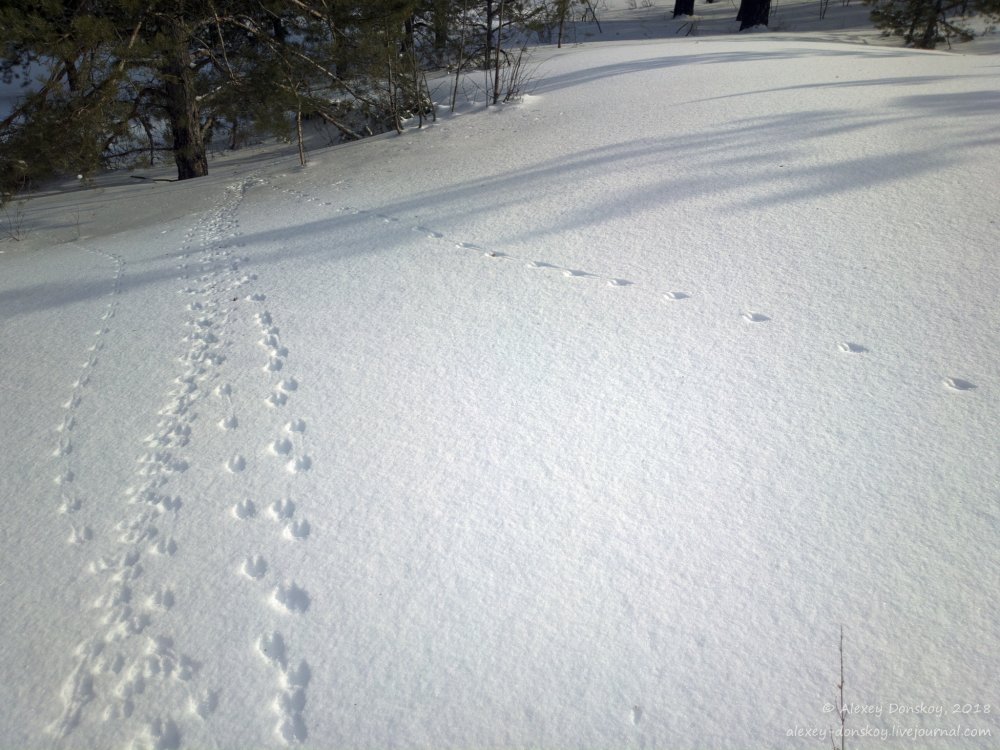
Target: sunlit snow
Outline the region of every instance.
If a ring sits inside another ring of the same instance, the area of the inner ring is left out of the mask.
[[[24,239],[0,244],[0,387],[4,401],[0,451],[0,745],[6,747],[311,748],[634,747],[830,747],[843,626],[849,747],[922,746],[891,732],[964,731],[924,741],[929,748],[993,748],[1000,739],[1000,305],[1000,95],[996,56],[918,51],[828,40],[825,32],[649,39],[660,26],[614,37],[618,12],[586,43],[537,52],[533,88],[522,103],[486,110],[470,105],[422,129],[311,152],[308,169],[298,168],[291,148],[262,148],[217,159],[208,178],[178,184],[107,175],[91,185],[44,190],[27,203]]]

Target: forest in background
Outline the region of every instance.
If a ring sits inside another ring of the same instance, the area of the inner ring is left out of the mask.
[[[0,194],[5,200],[54,175],[92,176],[102,169],[174,161],[180,181],[208,174],[208,145],[236,149],[261,133],[297,141],[304,164],[303,121],[322,121],[347,141],[402,128],[405,120],[435,117],[427,81],[428,72],[455,76],[476,68],[484,72],[485,101],[495,104],[520,97],[528,73],[526,58],[529,44],[562,43],[567,24],[585,20],[598,23],[606,0],[221,0],[148,3],[137,0],[13,0],[0,9],[0,74],[5,82],[23,81],[24,94],[0,122]],[[914,47],[932,48],[939,42],[972,35],[959,20],[975,13],[994,18],[1000,11],[1000,0],[869,0],[875,25]],[[741,0],[736,16],[741,29],[767,25],[771,0]],[[674,17],[694,14],[693,0],[675,0]]]

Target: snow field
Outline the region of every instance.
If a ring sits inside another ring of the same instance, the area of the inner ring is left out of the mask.
[[[17,746],[532,746],[807,747],[816,743],[789,730],[828,727],[843,623],[848,698],[861,705],[994,703],[997,686],[997,394],[996,229],[995,78],[987,59],[762,38],[595,45],[554,55],[523,105],[444,118],[431,128],[317,153],[306,171],[279,159],[218,171],[192,194],[157,183],[164,221],[115,233],[116,202],[73,243],[0,255],[4,390],[10,404],[0,491],[12,504],[3,530],[4,670],[0,734]],[[848,726],[993,729],[996,714],[851,718]],[[993,738],[941,740],[940,747],[992,747]]]

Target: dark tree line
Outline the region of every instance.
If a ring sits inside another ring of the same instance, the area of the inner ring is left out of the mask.
[[[1000,0],[864,0],[872,7],[871,16],[874,25],[886,35],[900,36],[908,46],[925,49],[933,49],[940,43],[948,43],[952,40],[969,41],[974,35],[966,20],[971,16],[979,16],[992,23],[1000,22]],[[741,0],[736,18],[740,23],[740,31],[757,26],[767,26],[772,0]],[[694,15],[695,0],[675,0],[673,17]]]
[[[306,118],[321,118],[348,139],[399,127],[405,118],[433,114],[424,74],[428,68],[457,64],[499,71],[511,63],[507,45],[516,26],[520,34],[539,33],[565,19],[576,0],[5,0],[0,6],[0,77],[32,81],[13,110],[0,120],[0,192],[58,173],[92,174],[103,166],[173,158],[179,180],[207,174],[207,146],[214,141],[236,146],[250,130],[295,137]]]
[[[767,26],[769,19],[771,0],[741,0],[736,19],[741,22],[740,31],[757,26]],[[688,16],[694,15],[695,0],[675,0],[673,12],[673,17]]]
[[[950,44],[951,40],[968,41],[975,35],[966,20],[975,14],[993,23],[1000,21],[1000,0],[866,0],[872,7],[871,17],[876,26],[886,35],[900,36],[908,46],[924,49],[933,49],[941,43]]]
[[[561,43],[567,22],[575,16],[597,20],[591,0],[4,0],[0,5],[0,77],[32,81],[12,111],[0,118],[0,197],[28,182],[59,173],[92,174],[102,167],[172,158],[180,180],[208,173],[207,147],[213,142],[235,147],[253,131],[301,138],[303,120],[316,117],[350,138],[400,127],[407,117],[434,116],[424,71],[448,67],[456,74],[473,67],[491,72],[489,99],[495,103],[515,94],[514,78],[523,72],[523,46],[529,37]],[[944,40],[971,36],[960,20],[967,12],[1000,16],[1000,0],[869,0],[876,25],[918,47],[932,47]],[[738,16],[742,29],[767,24],[772,0],[741,0]],[[675,15],[692,15],[695,0],[676,0]]]

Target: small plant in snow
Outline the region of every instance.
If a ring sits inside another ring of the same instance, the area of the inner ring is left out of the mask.
[[[507,103],[520,101],[527,92],[526,87],[533,79],[528,63],[529,55],[526,45],[522,45],[517,51],[508,54],[507,66],[500,71],[500,91],[502,95],[502,102]]]
[[[10,199],[14,197],[13,193],[0,195],[0,211],[2,211],[2,223],[3,239],[13,241],[19,241],[24,238],[26,232],[24,227],[28,188],[24,188],[17,194],[22,195],[12,207]]]
[[[844,674],[843,625],[840,629],[839,653],[840,659],[840,677],[839,682],[836,686],[838,690],[838,694],[835,699],[837,712],[840,718],[840,742],[839,747],[833,738],[835,735],[831,727],[831,741],[833,746],[833,750],[846,750],[846,723],[847,711],[844,699],[844,684],[845,686]]]

